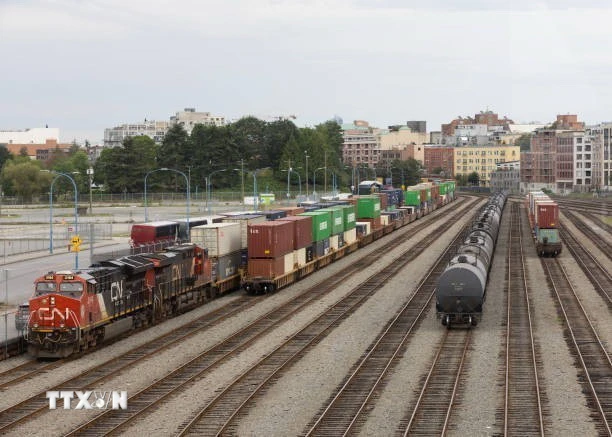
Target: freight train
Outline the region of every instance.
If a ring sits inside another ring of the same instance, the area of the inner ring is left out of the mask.
[[[185,307],[198,305],[217,296],[242,287],[249,293],[270,292],[288,285],[432,210],[454,200],[454,182],[448,182],[440,196],[438,187],[433,188],[434,196],[427,196],[432,186],[420,186],[419,203],[401,196],[392,196],[388,193],[354,197],[345,202],[332,202],[300,207],[289,207],[258,214],[232,213],[205,218],[207,224],[190,226],[204,218],[189,221],[189,243],[181,243],[179,232],[181,220],[146,223],[138,226],[139,231],[131,236],[143,236],[131,254],[99,260],[90,267],[76,271],[49,272],[36,280],[34,296],[30,299],[26,336],[30,354],[39,357],[64,357],[93,347],[102,342],[136,328],[152,324],[176,314]],[[174,244],[163,249],[137,254],[149,244]]]
[[[477,213],[456,253],[452,257],[438,280],[436,291],[436,305],[437,315],[441,320],[442,324],[449,328],[453,325],[476,326],[481,318],[488,276],[491,267],[502,214],[507,198],[506,192],[500,192],[490,197],[488,201]]]
[[[102,262],[85,269],[74,271],[52,271],[36,279],[34,295],[29,301],[29,314],[26,336],[29,354],[38,357],[65,357],[77,352],[93,347],[102,342],[136,328],[152,324],[176,313],[183,307],[198,304],[206,299],[206,294],[211,285],[211,270],[205,250],[194,244],[183,244],[168,248],[161,252],[127,256]]]
[[[562,252],[562,244],[559,232],[559,208],[558,204],[542,191],[534,191],[528,193],[526,200],[526,206],[529,222],[536,248],[537,254],[542,257],[546,256],[550,256],[554,257]]]

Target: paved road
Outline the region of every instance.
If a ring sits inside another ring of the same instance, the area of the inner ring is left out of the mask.
[[[0,319],[0,345],[4,344],[5,340],[16,338],[18,334],[15,329],[14,314],[18,305],[28,300],[33,291],[32,286],[35,279],[49,271],[75,269],[77,262],[80,269],[91,264],[91,248],[86,244],[82,246],[78,256],[68,251],[68,239],[64,245],[55,248],[52,255],[47,249],[14,255],[9,255],[0,248]],[[112,223],[112,239],[98,241],[94,243],[94,255],[98,252],[116,251],[128,248],[129,234],[132,224],[144,221],[144,208],[136,205],[124,206],[94,206],[94,215],[79,217],[79,228],[84,229],[84,223]],[[12,238],[18,237],[49,238],[49,209],[38,207],[24,208],[12,208],[2,208],[0,220],[0,244],[10,244]],[[148,221],[182,218],[186,215],[185,204],[149,207],[147,213]],[[53,214],[54,229],[58,226],[71,226],[74,213],[74,208],[60,208],[54,207]],[[241,210],[239,205],[224,205],[211,208],[212,213],[230,210]],[[192,217],[207,215],[202,207],[197,206],[190,211]],[[55,238],[68,238],[69,232],[58,233],[54,230]],[[47,247],[48,241],[41,247]]]

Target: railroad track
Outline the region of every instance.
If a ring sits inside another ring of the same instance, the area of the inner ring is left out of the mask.
[[[531,436],[544,435],[543,393],[538,376],[538,360],[532,322],[532,314],[525,265],[520,207],[518,203],[512,202],[511,208],[510,231],[506,263],[507,269],[507,308],[506,331],[506,346],[504,380],[504,406],[501,412],[504,430],[503,435]]]
[[[367,349],[352,372],[339,388],[309,427],[304,435],[347,435],[356,434],[366,420],[371,404],[386,385],[386,377],[402,357],[410,339],[430,307],[431,300],[434,296],[437,279],[447,264],[446,255],[456,247],[459,241],[460,232],[419,284],[411,298],[403,307],[394,319],[390,321],[377,338]]]
[[[404,436],[415,435],[444,435],[448,430],[451,412],[454,406],[464,365],[472,334],[472,329],[447,329],[439,347],[433,363],[424,380],[421,391],[417,394],[417,398],[415,406],[411,413],[400,422],[400,428],[398,433]]]
[[[566,328],[566,340],[578,363],[581,370],[580,380],[587,395],[588,404],[593,412],[593,416],[596,421],[596,427],[601,434],[612,435],[612,374],[612,362],[608,353],[598,334],[576,294],[575,290],[561,264],[558,259],[541,258],[541,262],[547,275],[547,279],[552,289],[558,305],[559,311],[565,322]]]
[[[397,257],[400,262],[394,262],[372,276],[365,282],[354,288],[350,293],[311,323],[293,336],[237,378],[227,387],[219,393],[190,421],[185,424],[178,435],[215,435],[235,432],[236,421],[243,416],[258,394],[262,392],[286,370],[310,349],[312,345],[316,344],[330,332],[343,320],[355,311],[391,278],[401,271],[403,267],[415,258],[440,237],[441,233],[435,230],[413,248]],[[455,215],[462,215],[462,210]]]
[[[612,309],[612,275],[599,261],[580,241],[574,234],[570,232],[568,228],[562,226],[560,235],[562,240],[567,248],[590,281],[597,292],[606,302],[609,308]]]
[[[555,196],[554,199],[562,209],[566,210],[570,209],[582,212],[586,211],[595,214],[608,216],[612,215],[612,201],[606,200],[569,200]]]
[[[115,376],[120,372],[139,361],[153,356],[178,341],[176,334],[165,341],[162,347],[155,349],[147,345],[143,345],[136,351],[127,354],[116,360],[111,360],[91,370],[75,379],[67,381],[50,390],[78,390],[98,384],[102,381]],[[20,403],[0,412],[0,432],[11,428],[17,424],[38,414],[46,409],[48,402],[45,396],[45,391]],[[198,326],[190,330],[188,334],[178,337],[181,340],[196,333],[240,312],[245,308],[252,305],[252,299],[244,299],[234,304],[237,308],[224,310],[225,306],[212,314],[216,316],[211,319],[211,315],[205,316],[206,321],[198,322]],[[339,274],[329,279],[331,283],[336,284],[357,271],[370,265],[373,261],[372,256],[364,258],[361,263],[357,262],[347,268],[344,274]],[[415,233],[433,222],[425,221],[404,231],[400,236]],[[101,415],[74,432],[76,434],[84,431],[97,423],[101,423],[100,417],[106,415]],[[383,246],[384,250],[400,244],[401,240],[392,240]],[[277,307],[269,313],[261,317],[261,319],[270,318],[272,314],[281,313]],[[463,210],[470,208],[475,201],[471,201],[455,214],[459,216]],[[321,288],[321,284],[317,284],[310,289],[311,294]],[[439,215],[434,220],[440,219],[445,216]],[[130,397],[129,403],[132,408],[133,401]],[[145,347],[148,352],[140,351]],[[131,358],[136,353],[137,359]],[[152,342],[162,341],[161,338]]]
[[[60,360],[47,362],[33,360],[28,361],[1,373],[0,374],[0,390],[4,390],[14,384],[27,379],[31,377],[57,368],[64,364],[64,360]]]
[[[164,350],[187,338],[213,326],[228,318],[233,316],[251,305],[254,299],[243,299],[225,306],[213,312],[199,318],[116,358],[107,361],[73,378],[67,380],[47,390],[80,390],[86,387],[91,387],[105,380],[115,376],[120,372],[141,361],[152,357]],[[48,410],[49,401],[46,397],[46,390],[0,412],[0,435],[18,424]]]
[[[605,240],[602,235],[597,234],[592,228],[585,223],[572,211],[565,210],[564,213],[570,220],[573,225],[582,233],[588,237],[594,245],[598,247],[608,258],[612,260],[612,245]],[[562,230],[569,232],[566,228],[562,226]],[[562,237],[562,241],[564,240]]]
[[[583,214],[587,217],[594,223],[598,226],[602,228],[605,232],[612,234],[612,226],[604,222],[601,217],[596,214],[587,212]]]

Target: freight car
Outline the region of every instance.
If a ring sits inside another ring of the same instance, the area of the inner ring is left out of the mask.
[[[528,193],[526,200],[526,208],[528,212],[528,217],[537,252],[539,256],[550,256],[554,257],[562,252],[562,244],[559,232],[559,208],[558,204],[542,191],[534,191]]]
[[[474,326],[480,321],[486,290],[488,275],[491,265],[498,234],[502,212],[507,198],[506,193],[496,193],[488,201],[477,213],[462,242],[439,278],[436,289],[436,305],[437,315],[441,320],[442,324],[448,328],[456,324]]]
[[[195,217],[172,220],[157,221],[141,223],[133,225],[130,233],[130,245],[134,248],[142,248],[149,250],[160,248],[166,246],[188,242],[190,239],[190,232],[193,227],[220,222],[223,216],[209,216],[207,217]]]
[[[310,237],[293,238],[294,244],[292,248],[290,244],[276,245],[278,241],[286,242],[291,241],[291,232],[285,230],[283,226],[266,225],[266,239],[261,239],[263,230],[256,227],[249,227],[249,235],[254,241],[248,240],[248,268],[241,285],[249,294],[268,293],[289,285],[406,224],[431,212],[433,208],[428,207],[428,186],[422,186],[417,191],[419,198],[419,207],[403,206],[403,199],[389,201],[388,193],[377,193],[372,195],[354,196],[345,205],[337,204],[333,207],[317,209],[297,215],[310,218],[312,231]],[[455,198],[445,195],[443,205]],[[391,210],[383,211],[387,205]],[[455,189],[449,188],[453,193]]]
[[[126,256],[101,262],[88,268],[75,271],[60,271],[50,272],[36,280],[34,296],[29,300],[29,314],[26,336],[29,353],[36,357],[65,357],[77,352],[93,347],[102,342],[136,328],[152,324],[176,313],[183,307],[195,305],[205,300],[211,284],[210,266],[205,250],[194,244],[180,244],[160,252]]]

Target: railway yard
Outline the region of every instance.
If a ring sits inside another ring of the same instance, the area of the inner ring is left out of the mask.
[[[294,435],[612,435],[612,233],[609,219],[612,214],[612,201],[560,201],[563,252],[555,258],[539,258],[535,250],[523,199],[510,197],[503,212],[481,323],[471,329],[446,329],[436,316],[434,287],[461,235],[484,197],[462,195],[454,202],[379,239],[299,281],[272,294],[252,296],[237,290],[191,311],[80,356],[54,361],[32,361],[26,354],[0,362],[0,434],[5,435]],[[128,391],[128,409],[49,410],[48,390]]]

